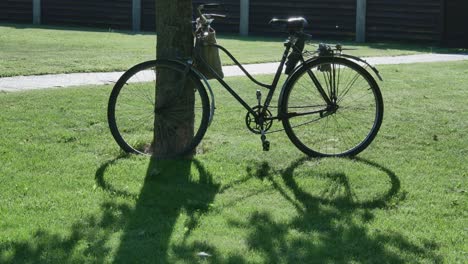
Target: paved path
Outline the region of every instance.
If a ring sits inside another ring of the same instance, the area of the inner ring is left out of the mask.
[[[115,83],[124,72],[112,72],[108,73],[82,73],[62,74],[50,75],[28,76],[23,76],[0,78],[0,91],[5,91],[10,92],[27,90],[40,89],[59,87],[66,87],[86,85],[98,85]],[[448,54],[422,54],[415,55],[388,57],[369,57],[364,59],[373,65],[392,64],[425,63],[434,62],[453,61],[468,60],[468,55]],[[261,64],[254,64],[246,65],[245,67],[252,75],[261,74],[268,74],[275,73],[279,63],[263,63]],[[226,76],[243,76],[242,71],[236,66],[226,66],[222,68]]]

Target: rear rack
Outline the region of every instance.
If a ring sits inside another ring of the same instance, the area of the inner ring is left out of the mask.
[[[333,56],[346,58],[362,64],[364,68],[370,68],[375,74],[379,79],[380,81],[384,81],[383,80],[379,72],[375,67],[370,64],[365,60],[355,56],[342,53],[345,50],[353,50],[351,49],[346,49],[340,44],[333,44],[319,43],[318,48],[314,51],[310,51],[305,49],[302,54],[305,60],[312,59],[318,57],[333,57]],[[311,44],[310,41],[305,43],[308,46],[316,46],[315,44]]]

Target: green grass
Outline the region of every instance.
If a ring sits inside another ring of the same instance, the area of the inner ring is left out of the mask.
[[[155,59],[156,36],[150,33],[136,34],[129,32],[117,32],[94,29],[42,27],[23,25],[0,24],[0,77],[23,75],[28,75],[77,72],[122,71],[142,61]],[[250,63],[280,61],[283,49],[284,34],[278,32],[278,38],[249,37],[227,36],[220,32],[219,43],[227,48],[243,63]],[[436,52],[456,52],[457,50],[450,50],[419,45],[382,43],[357,44],[352,42],[344,42],[345,46],[357,49],[347,52],[359,56],[389,56]],[[233,64],[227,57],[223,55],[222,59],[225,64]],[[317,43],[325,40],[316,40]],[[317,47],[309,47],[313,50]]]
[[[249,133],[243,124],[245,111],[218,86],[214,87],[218,104],[215,119],[203,142],[204,153],[192,161],[155,162],[144,157],[122,156],[108,131],[106,120],[106,105],[111,86],[85,87],[0,94],[0,161],[0,263],[78,263],[89,262],[146,263],[459,263],[466,263],[468,259],[467,237],[468,207],[467,201],[468,127],[468,93],[465,87],[468,82],[468,62],[403,65],[379,67],[385,80],[381,85],[386,106],[384,122],[377,139],[356,159],[306,159],[281,132],[271,136],[271,152],[262,152],[259,137]],[[255,89],[242,79],[228,78],[229,82],[243,87],[241,93],[255,101]],[[204,251],[212,255],[204,261],[196,255]]]

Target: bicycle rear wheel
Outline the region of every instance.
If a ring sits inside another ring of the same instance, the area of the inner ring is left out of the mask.
[[[115,85],[110,96],[108,107],[108,121],[111,132],[118,145],[126,152],[137,154],[155,155],[159,157],[178,157],[191,154],[199,143],[207,130],[210,112],[209,99],[205,89],[197,76],[192,72],[187,72],[184,66],[174,62],[166,61],[149,61],[137,65],[125,72]],[[166,92],[163,98],[158,91],[164,84]],[[177,142],[173,141],[163,142],[163,140],[178,138]]]
[[[335,57],[325,57],[309,62],[296,71],[285,86],[280,104],[280,108],[283,118],[282,122],[288,136],[295,146],[308,155],[317,157],[336,156],[354,156],[364,150],[374,139],[381,125],[383,117],[383,102],[380,90],[375,80],[364,68],[349,60]],[[326,101],[316,86],[321,86],[330,102]]]

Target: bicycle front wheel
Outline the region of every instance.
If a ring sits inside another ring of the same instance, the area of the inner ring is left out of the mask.
[[[288,136],[295,146],[308,155],[317,157],[338,156],[354,156],[364,150],[374,139],[381,125],[383,117],[383,102],[380,90],[374,78],[362,67],[348,59],[333,57],[319,58],[306,64],[295,72],[286,85],[284,89],[280,105],[280,110],[283,117],[283,125]]]
[[[208,127],[210,113],[209,99],[205,89],[200,80],[192,71],[187,72],[184,66],[174,62],[166,61],[149,61],[137,65],[125,72],[115,85],[110,96],[108,107],[108,122],[112,135],[118,144],[125,152],[139,154],[155,155],[159,157],[178,157],[191,154],[202,139]],[[161,90],[163,85],[165,91],[163,97]]]

